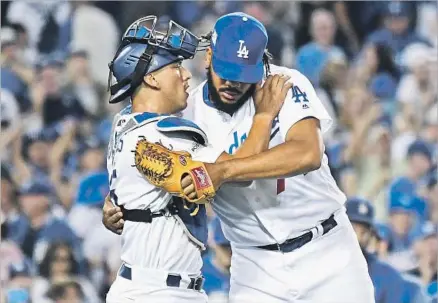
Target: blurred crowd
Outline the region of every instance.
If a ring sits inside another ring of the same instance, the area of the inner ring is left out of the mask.
[[[265,24],[269,37],[268,49],[274,56],[273,63],[297,69],[311,80],[319,97],[336,122],[324,139],[332,173],[340,187],[350,199],[361,198],[370,202],[375,211],[371,225],[378,243],[370,242],[368,249],[399,272],[416,280],[430,299],[437,297],[438,219],[437,154],[438,138],[438,58],[438,29],[437,6],[435,1],[366,1],[344,2],[334,1],[246,2],[216,1],[141,2],[121,1],[80,2],[70,1],[17,1],[1,1],[1,204],[0,285],[6,302],[57,302],[101,302],[120,265],[120,237],[106,230],[101,223],[101,207],[108,190],[108,178],[106,170],[106,147],[113,117],[125,104],[108,105],[108,68],[125,28],[138,17],[153,14],[164,17],[160,21],[173,19],[199,35],[209,32],[220,15],[235,11],[245,11]],[[228,289],[231,250],[221,231],[219,222],[211,212],[210,246],[204,256],[205,289],[213,302],[225,302]],[[192,87],[204,80],[203,54],[186,64],[193,74]]]

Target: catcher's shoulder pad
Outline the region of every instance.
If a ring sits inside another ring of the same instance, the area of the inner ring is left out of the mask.
[[[191,121],[182,118],[176,117],[166,117],[157,122],[156,127],[158,131],[165,133],[171,133],[171,132],[175,133],[187,134],[197,142],[203,145],[207,144],[208,142],[207,136],[204,132],[198,125]]]
[[[133,117],[135,121],[137,124],[141,124],[146,121],[151,120],[156,120],[163,116],[155,113],[144,112],[140,114],[138,114]]]

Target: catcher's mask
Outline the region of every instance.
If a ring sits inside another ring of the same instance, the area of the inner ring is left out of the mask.
[[[122,37],[122,42],[117,51],[113,59],[109,64],[109,70],[108,87],[111,94],[110,103],[117,103],[122,101],[131,96],[135,90],[142,82],[145,75],[172,63],[183,60],[193,58],[196,52],[202,48],[200,44],[201,40],[188,30],[171,20],[166,24],[158,23],[158,18],[155,16],[147,16],[137,20],[130,25]],[[159,31],[155,28],[159,26],[165,26],[165,31]],[[113,75],[118,82],[112,85],[112,79]]]

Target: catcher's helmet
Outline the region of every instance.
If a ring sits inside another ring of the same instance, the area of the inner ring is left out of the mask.
[[[188,30],[173,21],[169,21],[165,32],[156,30],[158,18],[155,16],[147,16],[137,20],[128,27],[122,38],[122,42],[109,66],[110,71],[109,75],[108,84],[111,94],[110,103],[117,103],[131,96],[134,91],[142,82],[145,75],[161,68],[174,62],[193,58],[198,48],[200,39]],[[111,81],[114,75],[117,81],[113,86]]]

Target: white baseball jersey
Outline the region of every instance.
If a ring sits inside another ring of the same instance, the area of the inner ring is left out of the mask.
[[[171,199],[171,195],[149,183],[137,170],[134,164],[134,151],[138,140],[142,136],[151,142],[160,142],[166,147],[190,152],[195,159],[207,162],[215,162],[223,150],[214,150],[212,146],[204,145],[195,142],[189,137],[180,137],[189,131],[199,133],[205,140],[205,135],[198,128],[186,125],[182,127],[185,132],[177,136],[175,131],[161,123],[170,119],[183,120],[179,118],[146,113],[140,113],[128,114],[129,109],[120,115],[116,116],[113,126],[113,130],[108,148],[107,168],[110,176],[110,194],[114,203],[128,210],[137,209],[149,209],[154,213],[164,210]],[[171,272],[180,273],[198,274],[202,266],[200,251],[204,248],[204,244],[189,233],[185,225],[179,216],[163,216],[152,219],[152,223],[125,221],[122,237],[121,259],[129,265],[152,269],[163,269]]]
[[[274,243],[281,243],[288,239],[299,235],[326,219],[343,205],[346,199],[345,195],[339,190],[330,172],[325,154],[320,168],[307,174],[279,180],[267,179],[256,180],[248,187],[243,187],[231,184],[225,184],[219,191],[213,204],[213,208],[221,220],[225,236],[236,246],[256,246]],[[208,85],[205,81],[191,92],[189,101],[190,105],[183,114],[185,118],[194,121],[205,131],[211,144],[216,147],[222,148],[228,153],[233,154],[242,144],[248,135],[255,112],[255,108],[252,99],[248,100],[238,111],[231,116],[214,108],[208,97]],[[318,98],[313,87],[307,78],[296,70],[271,65],[271,73],[276,74],[281,73],[290,75],[294,84],[287,96],[284,104],[273,124],[269,147],[271,148],[283,143],[290,128],[296,123],[306,117],[315,117],[320,121],[322,132],[326,131],[330,128],[332,120]]]

